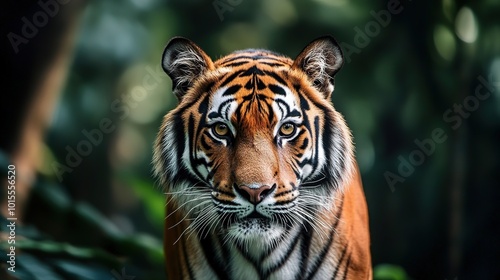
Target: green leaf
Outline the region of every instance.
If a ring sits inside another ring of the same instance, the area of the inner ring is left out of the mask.
[[[377,265],[374,269],[373,278],[376,280],[406,280],[409,278],[408,277],[405,271],[402,267],[396,265],[388,264],[379,264],[381,265]]]
[[[14,277],[19,277],[18,272],[28,277],[24,278],[19,279],[25,279],[42,280],[47,279],[58,280],[63,278],[58,275],[53,269],[44,262],[33,256],[29,254],[19,254],[16,258],[16,262],[19,266],[13,274]]]
[[[40,252],[49,255],[64,255],[76,258],[83,259],[88,259],[102,262],[107,264],[111,266],[116,266],[121,263],[116,257],[110,254],[99,248],[87,248],[77,247],[67,243],[60,243],[46,240],[42,241],[38,241],[27,239],[21,240],[16,240],[16,249],[25,251],[34,252]],[[4,250],[8,248],[9,244],[5,242],[0,243],[0,248]]]
[[[123,250],[128,252],[131,255],[144,257],[144,255],[148,257],[150,261],[160,264],[164,261],[162,241],[149,235],[143,234],[137,234],[132,238],[122,240],[119,245]]]
[[[132,178],[127,181],[130,185],[138,197],[143,201],[146,208],[147,213],[149,221],[156,226],[161,229],[163,226],[163,222],[165,218],[165,195],[159,192],[157,188],[150,182],[142,180],[136,178]]]

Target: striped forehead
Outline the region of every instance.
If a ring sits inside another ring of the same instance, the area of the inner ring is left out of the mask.
[[[235,52],[214,62],[216,68],[224,69],[224,74],[219,80],[217,85],[219,88],[213,91],[211,95],[207,119],[208,124],[220,121],[228,123],[235,122],[243,122],[251,120],[254,124],[258,123],[269,125],[281,120],[297,103],[294,93],[286,86],[286,81],[281,74],[289,70],[292,62],[289,58],[280,55],[266,50],[252,49]]]
[[[248,49],[235,52],[224,57],[218,60],[214,63],[216,67],[236,67],[250,63],[256,63],[273,67],[283,67],[281,66],[289,67],[292,65],[293,61],[289,58],[273,52],[267,50],[257,49]]]
[[[250,116],[241,112],[237,113],[237,111],[241,111],[245,102],[265,102],[261,100],[250,101],[240,97],[252,91],[242,87],[226,86],[216,90],[212,95],[207,117],[208,117],[207,123],[212,124],[220,121],[229,123],[235,118],[235,114],[244,117],[257,117],[254,115]],[[270,119],[272,116],[272,118],[279,122],[287,118],[300,118],[301,115],[296,95],[287,86],[280,84],[273,84],[267,86],[266,90],[271,91],[273,95],[265,101],[270,109],[269,115],[263,117]],[[252,104],[248,104],[247,106],[252,106]],[[263,108],[258,106],[257,106],[257,108]]]

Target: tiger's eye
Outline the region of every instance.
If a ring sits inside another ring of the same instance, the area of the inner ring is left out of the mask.
[[[291,123],[284,123],[280,128],[279,132],[281,136],[291,136],[295,131],[295,125]]]
[[[227,136],[229,134],[229,130],[228,126],[222,123],[218,123],[214,125],[213,129],[214,133],[218,136]]]

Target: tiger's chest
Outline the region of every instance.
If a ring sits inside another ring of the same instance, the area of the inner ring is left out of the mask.
[[[196,240],[197,243],[195,251],[189,257],[188,263],[190,272],[190,276],[185,279],[277,279],[326,279],[325,277],[333,275],[334,266],[329,266],[327,262],[313,262],[311,255],[318,255],[307,236],[302,235],[299,228],[299,232],[282,239],[278,244],[274,244],[275,249],[263,248],[263,246],[268,246],[271,244],[260,244],[256,243],[239,246],[232,244],[224,243],[224,240],[219,240],[215,237],[211,237],[205,240]]]

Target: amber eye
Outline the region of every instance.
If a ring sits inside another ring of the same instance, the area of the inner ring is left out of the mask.
[[[229,134],[229,130],[228,126],[222,123],[216,123],[212,128],[213,131],[216,135],[221,137],[226,136]]]
[[[296,126],[292,123],[285,123],[280,127],[279,132],[280,136],[285,136],[285,137],[293,135],[294,131],[295,133]]]

